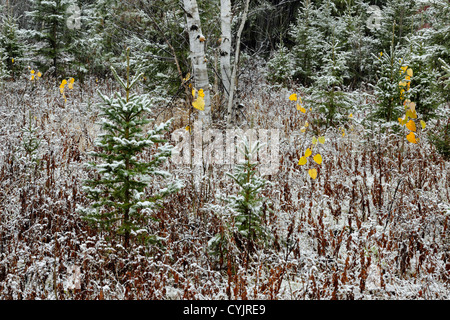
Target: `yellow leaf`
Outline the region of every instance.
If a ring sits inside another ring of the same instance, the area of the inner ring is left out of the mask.
[[[42,75],[43,74],[39,71],[37,74],[38,77],[40,78]]]
[[[297,94],[292,94],[289,96],[289,100],[293,101],[297,101]]]
[[[195,97],[196,91],[195,89],[192,89],[192,96]]]
[[[310,148],[307,148],[305,152],[305,157],[307,157],[311,156],[312,152]]]
[[[73,89],[73,83],[69,83],[69,86],[68,84],[69,89]]]
[[[63,79],[65,80],[62,80],[61,85],[63,85],[63,86],[67,84],[67,80]]]
[[[407,75],[410,77],[414,76],[413,75],[413,71],[410,67],[408,70],[407,68]]]
[[[30,74],[35,74],[35,71],[33,70],[29,71],[32,73]]]
[[[318,141],[316,137],[313,137],[312,140],[312,144],[314,144],[314,146],[317,142]]]
[[[313,169],[309,169],[308,174],[309,172],[309,174],[312,179],[316,179],[317,175],[317,171],[314,167]]]
[[[308,121],[305,122],[305,127],[308,127],[309,125]]]
[[[199,97],[202,97],[202,99],[205,95],[203,91],[203,89],[199,89],[198,93]]]
[[[351,118],[353,117],[353,114],[351,112],[348,117]]]
[[[74,78],[70,78],[69,81],[69,83],[73,84],[75,80]]]
[[[15,59],[13,57],[11,60],[13,64],[15,60]]]
[[[301,132],[305,132],[306,130],[305,126],[304,128],[303,126],[300,130]]]
[[[414,132],[410,132],[406,137],[409,142],[413,143],[417,143],[417,142]]]
[[[422,127],[422,129],[425,129],[426,125],[425,121],[424,120],[420,120],[420,123]]]
[[[398,118],[399,123],[400,125],[404,125],[405,123],[404,124],[404,119],[402,118]]]
[[[302,156],[299,160],[298,165],[301,165],[302,166],[306,164],[307,162],[307,160],[305,156]]]
[[[33,74],[31,77],[31,80],[34,80],[35,78],[35,76]]]
[[[416,130],[415,122],[413,120],[409,120],[406,124],[406,127],[411,131],[415,132]]]
[[[60,93],[63,94],[64,94],[64,87],[60,87]]]
[[[323,136],[319,137],[318,141],[322,144],[324,144],[325,140],[325,138],[326,137]]]
[[[192,104],[194,108],[195,108],[201,111],[204,111],[205,102],[203,98],[202,97],[198,97]]]
[[[191,132],[190,126],[188,124],[185,128],[186,131]]]
[[[401,67],[401,69],[403,72],[407,72],[406,71],[408,67],[409,66],[405,66]]]
[[[322,156],[320,154],[316,154],[313,159],[316,163],[320,165],[322,162]]]

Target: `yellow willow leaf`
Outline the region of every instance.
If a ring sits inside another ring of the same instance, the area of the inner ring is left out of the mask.
[[[205,94],[204,95],[203,89],[199,89],[198,93],[199,97],[200,97],[204,98]]]
[[[425,129],[426,125],[426,124],[424,120],[420,120],[420,122],[422,129]]]
[[[405,120],[402,118],[398,118],[398,121],[400,125],[404,125],[403,121]]]
[[[324,144],[325,140],[325,138],[326,137],[322,136],[320,137],[319,137],[318,141],[320,142],[318,143]]]
[[[69,83],[68,87],[69,89],[73,89],[73,83]]]
[[[411,131],[416,132],[416,128],[415,123],[413,120],[409,120],[407,124],[406,122],[406,127]]]
[[[299,160],[298,165],[301,165],[302,166],[306,164],[307,162],[307,160],[305,156],[302,156]]]
[[[305,152],[305,157],[307,157],[311,156],[312,152],[310,148],[307,148]]]
[[[353,114],[351,112],[348,117],[351,118],[353,117]]]
[[[191,132],[191,129],[189,125],[185,127],[185,130],[189,132]]]
[[[293,101],[297,101],[297,94],[292,94],[289,96],[289,100]]]
[[[35,74],[35,71],[33,70],[30,71],[31,74]]]
[[[411,78],[408,74],[406,77],[405,75],[405,80],[410,81],[411,79]]]
[[[305,127],[308,127],[309,125],[308,121],[305,122]]]
[[[75,80],[74,78],[70,78],[69,81],[69,83],[73,84]]]
[[[406,71],[408,67],[409,66],[405,66],[401,67],[401,69],[403,72],[407,72]]]
[[[406,137],[409,142],[413,143],[417,143],[417,142],[414,132],[410,132]]]
[[[67,80],[63,79],[65,80],[62,80],[61,85],[65,86],[67,84]]]
[[[322,162],[322,156],[320,154],[316,154],[313,158],[313,159],[316,163],[320,165]]]
[[[407,109],[406,116],[410,118],[415,119],[417,118],[417,114],[415,110],[414,111],[408,110]]]
[[[34,77],[36,76],[32,75],[30,80],[34,80],[36,78]]]
[[[192,96],[195,97],[196,91],[195,89],[192,89]]]
[[[60,87],[60,93],[63,94],[64,94],[64,87]]]
[[[414,76],[413,75],[413,71],[410,67],[408,70],[407,68],[407,75],[410,77]]]
[[[408,84],[404,81],[400,81],[399,83],[399,87],[404,87]]]
[[[202,97],[198,97],[192,104],[194,108],[195,108],[201,111],[204,111],[205,102],[203,98]]]
[[[309,172],[309,174],[312,179],[316,179],[317,175],[317,171],[314,167],[313,169],[309,169],[308,174]]]
[[[11,60],[13,64],[15,60],[15,59],[13,57]]]
[[[303,126],[300,130],[301,132],[305,132],[306,130],[305,126],[304,128]]]
[[[39,71],[37,74],[38,77],[40,78],[42,75],[43,74]]]
[[[317,142],[318,141],[316,137],[313,137],[312,139],[312,143],[314,146]]]

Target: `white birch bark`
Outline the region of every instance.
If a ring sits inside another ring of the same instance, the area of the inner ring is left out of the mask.
[[[203,89],[205,105],[203,111],[199,111],[199,120],[206,123],[211,123],[211,103],[210,92],[207,68],[205,52],[205,40],[202,34],[199,13],[196,0],[183,0],[186,17],[187,29],[189,34],[190,52],[190,56],[193,68],[194,84],[195,89],[198,90]]]
[[[242,15],[241,22],[238,31],[236,39],[236,47],[234,60],[234,64],[230,81],[230,87],[228,103],[228,110],[227,123],[228,127],[231,123],[231,120],[234,94],[236,83],[236,77],[240,52],[240,41],[243,29],[246,21],[249,8],[249,4],[250,0],[246,0],[244,11]]]
[[[232,18],[231,11],[231,0],[221,0],[221,9],[220,13],[221,17],[221,32],[220,55],[220,63],[222,83],[223,84],[225,101],[228,101],[229,94],[230,90],[231,72],[231,22]]]

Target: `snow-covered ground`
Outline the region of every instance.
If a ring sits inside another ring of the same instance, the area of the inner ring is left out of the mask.
[[[160,245],[136,245],[126,249],[108,233],[95,231],[75,212],[76,206],[89,204],[82,191],[82,184],[90,175],[84,164],[99,132],[96,88],[105,94],[112,94],[117,87],[113,83],[89,81],[82,85],[76,82],[73,91],[66,90],[66,104],[56,85],[42,81],[34,86],[24,81],[7,83],[0,99],[0,299],[305,299],[448,299],[450,274],[450,163],[437,154],[424,133],[419,144],[409,144],[402,134],[397,134],[395,125],[384,127],[365,121],[365,112],[361,105],[355,105],[352,118],[345,127],[324,129],[316,125],[317,111],[299,112],[288,98],[292,92],[267,85],[258,78],[242,101],[246,108],[242,128],[278,129],[280,134],[278,173],[264,177],[272,183],[261,193],[272,202],[267,208],[264,221],[273,237],[269,245],[261,245],[248,256],[233,251],[212,256],[207,244],[220,230],[222,221],[208,207],[222,204],[215,194],[229,195],[236,192],[236,185],[224,174],[232,169],[227,164],[205,167],[196,186],[189,167],[171,163],[165,168],[184,182],[185,188],[169,198],[155,216],[159,219],[147,227],[161,240]],[[311,179],[307,169],[314,164],[298,166],[299,159],[316,136],[325,136],[325,142],[316,146],[323,159],[316,179]],[[26,137],[36,139],[40,144],[33,154],[25,152]],[[174,121],[173,130],[187,126],[181,116]],[[168,118],[170,113],[162,112],[160,118]],[[31,123],[32,133],[23,131]],[[434,130],[432,121],[426,129]],[[309,124],[302,133],[306,120]]]

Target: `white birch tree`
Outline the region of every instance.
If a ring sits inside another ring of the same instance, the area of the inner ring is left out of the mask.
[[[193,70],[194,82],[194,86],[196,90],[203,89],[204,96],[203,98],[205,103],[204,108],[199,114],[199,120],[206,123],[211,123],[211,106],[210,91],[207,68],[205,50],[205,38],[202,33],[201,29],[201,25],[197,2],[196,0],[183,0],[185,13],[186,13],[186,26],[189,34],[190,56]]]
[[[220,54],[220,68],[222,81],[224,92],[225,101],[228,101],[229,94],[230,90],[231,70],[231,22],[232,18],[231,9],[231,0],[221,0],[221,6],[220,10],[221,20],[221,31]]]
[[[244,10],[242,14],[241,22],[237,33],[236,40],[236,47],[235,51],[234,64],[231,76],[230,83],[229,97],[228,98],[227,123],[228,127],[231,123],[231,120],[234,94],[236,83],[237,72],[240,53],[240,43],[242,32],[246,22],[247,16],[249,9],[249,4],[250,0],[246,0]]]

